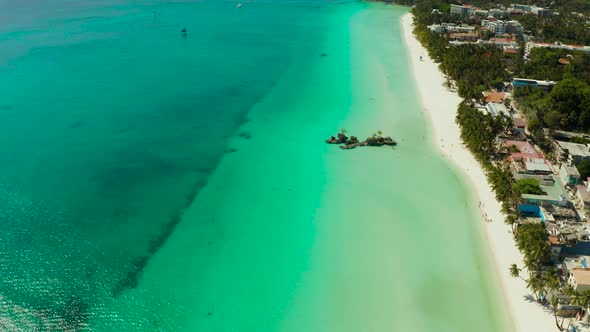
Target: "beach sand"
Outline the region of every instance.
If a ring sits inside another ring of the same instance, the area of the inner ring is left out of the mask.
[[[460,135],[460,130],[455,121],[456,110],[461,99],[457,94],[448,90],[443,84],[446,80],[440,71],[437,64],[429,57],[427,52],[413,35],[413,18],[411,14],[406,14],[402,19],[403,31],[418,92],[422,100],[423,107],[429,118],[433,131],[433,140],[444,156],[452,162],[463,174],[468,180],[481,203],[482,215],[487,215],[493,222],[485,222],[482,217],[482,227],[485,231],[496,272],[499,279],[506,305],[514,323],[515,331],[519,332],[540,331],[555,331],[556,327],[550,308],[545,308],[535,302],[532,294],[526,287],[526,283],[519,278],[511,278],[508,267],[515,262],[519,267],[523,266],[522,255],[517,249],[509,226],[504,223],[504,217],[501,211],[501,206],[487,181],[484,171],[474,157],[461,142]]]

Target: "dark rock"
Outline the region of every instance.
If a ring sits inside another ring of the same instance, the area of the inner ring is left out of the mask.
[[[234,153],[238,151],[236,148],[231,148],[224,150],[224,153],[228,154],[230,153]]]
[[[242,132],[238,134],[239,137],[245,139],[250,139],[252,137],[251,133],[247,132]]]

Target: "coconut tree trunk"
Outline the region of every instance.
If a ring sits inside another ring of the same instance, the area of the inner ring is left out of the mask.
[[[562,331],[564,330],[562,325],[560,325],[559,321],[556,314],[557,310],[555,307],[553,310],[555,321],[556,327],[560,330],[558,331]]]

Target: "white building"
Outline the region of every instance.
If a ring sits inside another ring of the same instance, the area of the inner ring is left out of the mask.
[[[450,7],[450,14],[453,15],[459,15],[465,17],[469,17],[473,15],[475,11],[475,7],[468,5],[457,5],[451,4]]]
[[[489,11],[487,10],[481,9],[477,9],[474,11],[474,15],[482,17],[484,17],[484,18],[489,16]]]
[[[551,48],[555,48],[568,50],[575,51],[580,51],[590,53],[590,46],[578,45],[573,45],[563,44],[559,42],[552,43],[540,42],[527,42],[525,46],[525,58],[529,58],[528,57],[532,49],[538,47]]]
[[[529,5],[515,4],[511,4],[511,8],[514,9],[521,10],[525,12],[530,12],[531,10],[531,6]]]
[[[519,22],[515,21],[490,20],[489,20],[482,20],[482,27],[486,28],[493,32],[497,36],[501,36],[505,34],[509,34],[521,37],[523,34],[524,30],[522,26]]]
[[[555,140],[555,145],[557,154],[561,161],[566,162],[566,160],[569,164],[578,165],[582,160],[586,160],[590,161],[590,146],[588,145],[576,143]]]
[[[550,16],[553,14],[551,10],[543,8],[542,7],[532,6],[530,12],[533,14],[540,16]]]
[[[575,290],[580,291],[590,289],[590,270],[588,267],[588,262],[590,261],[590,257],[584,256],[579,256],[575,257],[569,257],[564,260],[563,264],[564,272],[566,273],[567,281]]]
[[[436,33],[441,33],[445,32],[445,28],[442,25],[438,24],[434,24],[427,26],[429,30],[430,30]]]
[[[588,180],[586,181],[582,181],[582,183],[577,185],[576,188],[577,189],[576,194],[585,207],[590,205],[590,178],[585,180]]]
[[[487,103],[485,107],[488,112],[494,116],[498,116],[502,114],[509,116],[511,115],[510,112],[504,104],[500,103],[490,102],[491,103]]]
[[[532,5],[512,4],[511,7],[512,10],[520,10],[525,13],[532,14],[540,16],[550,16],[554,13],[551,10],[544,8]]]
[[[437,24],[429,25],[428,28],[430,30],[437,33],[449,32],[466,33],[471,33],[475,32],[475,26],[468,25],[464,24],[458,25],[451,23],[443,23],[441,24]]]
[[[506,16],[507,12],[503,10],[499,9],[490,9],[488,12],[488,17],[492,17],[501,18],[505,16]]]

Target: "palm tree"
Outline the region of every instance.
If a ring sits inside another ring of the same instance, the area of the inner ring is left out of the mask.
[[[377,134],[377,137],[382,137],[382,133],[383,134],[381,130],[378,130],[376,134]]]
[[[545,291],[545,285],[543,280],[538,275],[534,274],[532,274],[526,282],[527,282],[527,288],[529,288],[533,293],[537,302],[541,302],[541,295],[546,292]]]
[[[545,282],[549,290],[555,291],[559,289],[561,285],[561,280],[558,274],[558,270],[554,267],[551,267],[544,271],[542,275]]]
[[[585,290],[580,293],[576,294],[578,295],[577,300],[578,298],[578,305],[584,309],[582,310],[588,311],[588,307],[590,304],[590,290]]]
[[[342,130],[341,128],[341,133],[345,135],[346,135],[347,131],[347,130],[343,128]]]
[[[505,222],[505,223],[511,226],[511,230],[513,234],[514,233],[515,227],[518,221],[518,217],[517,216],[513,214],[510,214],[506,217]]]
[[[524,265],[527,270],[531,273],[532,273],[537,270],[537,263],[534,258],[527,256],[525,256],[524,261]]]
[[[510,273],[511,277],[515,278],[519,278],[523,280],[523,281],[527,281],[520,275],[521,270],[522,269],[518,268],[517,264],[511,264],[510,269]]]
[[[553,311],[556,326],[559,330],[560,331],[564,331],[563,325],[563,321],[560,325],[558,318],[557,317],[557,310],[559,303],[558,297],[554,296],[551,299],[551,303]]]
[[[585,309],[587,308],[590,303],[590,290],[585,290],[580,293],[576,294],[578,295],[578,301],[579,305]]]

